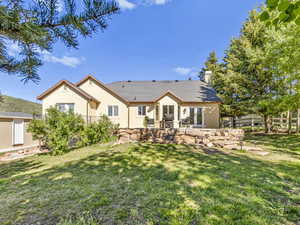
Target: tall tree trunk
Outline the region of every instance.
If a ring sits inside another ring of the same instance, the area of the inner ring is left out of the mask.
[[[264,121],[264,131],[265,133],[269,133],[269,128],[268,115],[263,115]]]

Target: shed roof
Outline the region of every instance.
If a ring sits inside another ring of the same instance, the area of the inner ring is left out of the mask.
[[[19,119],[17,118],[26,119],[33,119],[33,115],[31,114],[20,112],[0,112],[0,118],[10,118],[15,119],[13,118]]]

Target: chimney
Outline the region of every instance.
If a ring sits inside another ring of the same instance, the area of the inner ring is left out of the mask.
[[[211,84],[212,71],[205,71],[204,78],[204,82],[208,84]]]

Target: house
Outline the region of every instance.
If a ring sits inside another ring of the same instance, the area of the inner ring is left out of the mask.
[[[105,84],[95,78],[91,74],[84,78],[75,84],[65,80],[59,82],[37,97],[38,100],[42,100],[43,110],[43,115],[50,106],[55,107],[62,111],[66,111],[70,110],[77,114],[82,115],[86,121],[94,121],[102,115],[107,115],[114,123],[119,124],[120,128],[143,128],[147,117],[148,127],[172,127],[177,128],[183,126],[209,128],[219,128],[219,106],[221,101],[217,96],[215,90],[206,83],[199,80],[172,80],[158,81],[154,80],[150,81],[122,81]]]
[[[38,146],[38,142],[32,140],[32,136],[31,133],[27,132],[27,127],[29,123],[33,118],[32,114],[28,114],[19,112],[0,112],[0,152],[3,152],[19,150],[36,147]]]

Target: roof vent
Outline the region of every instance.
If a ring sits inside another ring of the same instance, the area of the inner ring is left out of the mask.
[[[156,82],[156,80],[152,80],[152,82]]]
[[[126,81],[129,82],[133,82],[130,80]]]

